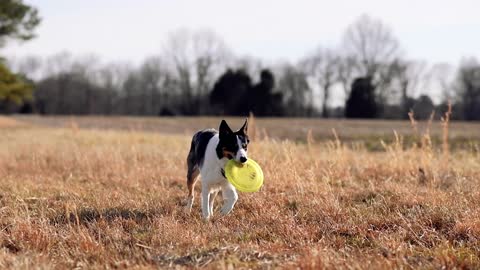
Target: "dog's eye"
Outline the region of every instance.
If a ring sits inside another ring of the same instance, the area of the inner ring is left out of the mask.
[[[245,144],[242,144],[242,148],[247,149],[247,144],[243,143]]]

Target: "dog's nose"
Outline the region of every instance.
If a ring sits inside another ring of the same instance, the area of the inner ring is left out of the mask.
[[[242,156],[241,158],[240,156],[240,161],[241,163],[245,163],[247,160],[247,158]]]

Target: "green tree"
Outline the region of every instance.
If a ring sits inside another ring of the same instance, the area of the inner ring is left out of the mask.
[[[32,98],[32,88],[31,84],[25,82],[20,76],[16,75],[9,71],[9,70],[4,64],[0,62],[0,102],[12,102],[16,104],[21,104],[24,100]]]
[[[4,47],[8,40],[17,40],[24,41],[32,39],[35,35],[33,31],[40,22],[37,9],[31,6],[24,4],[22,0],[2,0],[0,3],[0,47]],[[12,73],[6,65],[4,60],[0,58],[0,106],[5,106],[7,103],[12,102],[16,104],[20,104],[32,97],[32,87],[30,83],[25,82],[26,80]]]
[[[40,19],[38,15],[38,10],[31,6],[24,4],[22,0],[2,0],[0,3],[0,46],[4,46],[8,39],[25,40],[29,40],[35,37],[34,30],[36,26],[40,23]]]

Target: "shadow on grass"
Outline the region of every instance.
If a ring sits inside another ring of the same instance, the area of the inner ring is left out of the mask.
[[[206,267],[213,263],[222,261],[230,263],[236,267],[249,269],[254,268],[263,268],[267,269],[274,268],[287,261],[293,261],[296,259],[296,255],[286,254],[272,254],[268,252],[256,250],[252,248],[243,249],[238,246],[232,245],[233,246],[217,247],[201,250],[194,250],[189,253],[182,256],[165,254],[152,256],[152,260],[161,267],[178,268],[176,267],[199,268]],[[211,268],[216,268],[215,266]]]
[[[100,220],[104,220],[108,222],[111,222],[117,219],[132,220],[138,222],[148,220],[154,217],[163,214],[155,211],[146,211],[135,209],[129,209],[117,207],[115,208],[110,208],[101,210],[89,208],[84,208],[75,213],[61,214],[50,219],[53,224],[64,224],[73,223],[86,224],[99,221]]]

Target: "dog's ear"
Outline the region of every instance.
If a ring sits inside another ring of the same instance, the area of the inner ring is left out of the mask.
[[[246,118],[244,123],[242,127],[240,128],[238,132],[243,133],[241,134],[247,135],[248,131],[248,118]]]
[[[233,134],[233,132],[225,120],[222,120],[219,128],[220,138]]]

